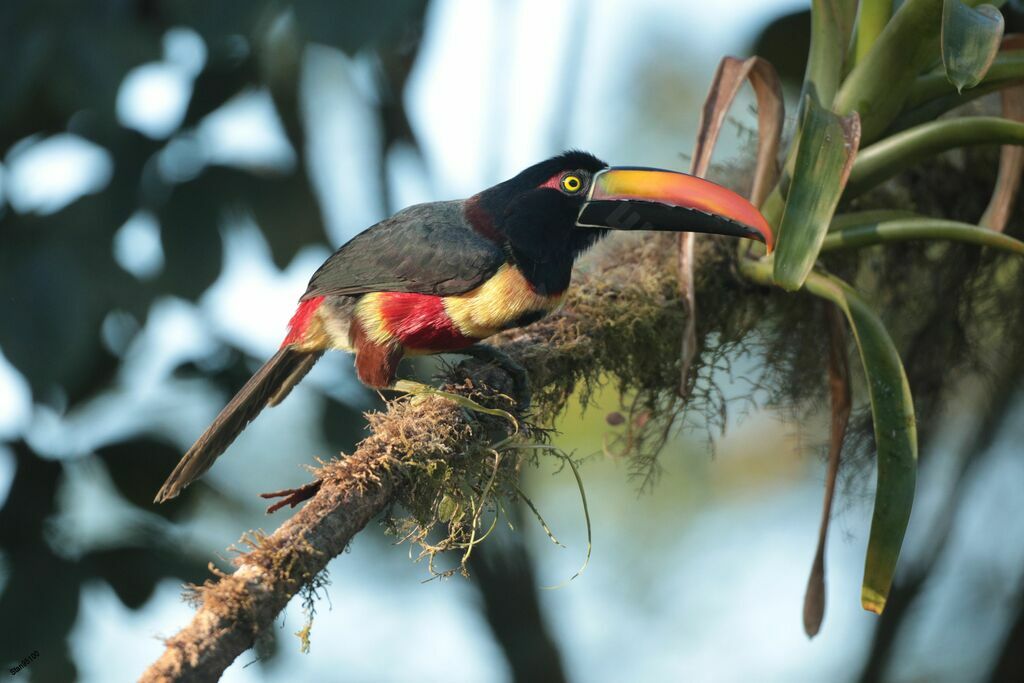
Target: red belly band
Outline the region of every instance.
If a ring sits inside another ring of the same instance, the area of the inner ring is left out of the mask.
[[[381,294],[378,301],[381,320],[386,330],[408,349],[422,351],[448,351],[466,348],[479,340],[461,333],[445,309],[443,299],[437,296],[411,293],[395,293],[389,292]]]

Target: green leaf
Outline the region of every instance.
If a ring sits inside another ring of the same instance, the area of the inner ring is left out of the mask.
[[[811,38],[809,54],[802,95],[812,94],[823,105],[830,106],[838,89],[857,11],[857,2],[853,0],[812,0],[811,19]]]
[[[942,60],[948,80],[956,87],[958,92],[974,87],[982,80],[992,64],[999,50],[1005,24],[1002,14],[994,5],[984,4],[972,9],[959,0],[944,0],[941,36]]]
[[[863,138],[867,142],[877,139],[902,108],[910,87],[917,75],[939,56],[938,45],[942,0],[907,0],[894,15],[866,55],[859,61],[841,86],[834,103],[834,110],[839,114],[860,113]]]
[[[974,244],[1024,256],[1024,243],[1008,235],[985,228],[955,221],[929,218],[914,218],[882,221],[869,221],[859,225],[853,225],[830,232],[822,244],[822,251],[859,248],[890,242],[925,240],[946,240]]]
[[[844,119],[817,104],[813,97],[807,96],[804,101],[804,108],[791,185],[779,228],[778,244],[774,258],[774,281],[781,287],[791,291],[799,289],[813,266],[850,172],[859,141],[859,122],[856,114]]]
[[[841,80],[857,7],[855,2],[815,0],[812,5],[811,42],[801,98],[802,105],[799,117],[803,119],[803,110],[808,96],[826,109],[830,108]],[[799,132],[788,149],[783,176],[769,194],[755,193],[751,200],[761,208],[763,215],[774,228],[779,226],[785,198],[785,189],[793,176]]]
[[[862,298],[848,285],[835,277],[813,273],[808,278],[806,284],[808,291],[837,305],[846,315],[858,346],[868,385],[877,453],[877,487],[866,559],[861,599],[864,609],[880,614],[885,607],[912,508],[916,480],[917,446],[916,425],[912,397],[903,367],[894,345],[883,323]]]
[[[811,293],[832,302],[843,311],[851,327],[867,380],[877,453],[877,487],[862,588],[862,607],[879,615],[885,607],[912,507],[916,480],[917,446],[916,426],[912,398],[902,363],[886,328],[877,315],[855,290],[838,278],[814,272],[807,277],[805,287]],[[746,259],[740,262],[741,272],[751,280],[764,284],[772,283],[768,262]]]
[[[842,84],[834,101],[833,110],[840,114],[860,113],[862,127],[862,138],[865,143],[876,141],[901,111],[917,76],[940,59],[940,37],[943,0],[906,0],[895,13],[871,48],[857,64]],[[980,3],[972,1],[966,3],[973,6]]]
[[[892,16],[893,0],[861,0],[859,14],[857,22],[854,61],[859,62],[864,58],[879,36]]]
[[[959,95],[943,69],[936,69],[917,78],[911,87],[906,103],[908,113],[935,100],[946,98],[961,104],[973,99],[977,86],[970,92]],[[1024,81],[1024,49],[1008,49],[1004,48],[997,55],[982,79],[981,84],[990,84],[989,91]]]
[[[893,135],[860,151],[853,166],[846,192],[847,198],[851,198],[895,175],[906,168],[927,158],[948,150],[967,145],[1024,145],[1024,124],[997,117],[961,117],[924,124]]]

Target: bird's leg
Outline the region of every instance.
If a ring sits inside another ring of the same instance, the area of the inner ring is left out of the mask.
[[[490,344],[477,343],[467,348],[459,350],[457,353],[474,358],[482,362],[492,364],[506,371],[513,380],[515,399],[521,411],[528,410],[531,400],[531,394],[528,374],[524,367],[508,355]]]

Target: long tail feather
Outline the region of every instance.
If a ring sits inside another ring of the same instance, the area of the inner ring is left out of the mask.
[[[322,353],[297,351],[289,347],[283,347],[258,370],[219,414],[214,421],[183,457],[156,495],[155,502],[159,503],[176,497],[182,490],[206,471],[237,437],[246,426],[275,398],[275,406],[309,370]]]
[[[268,404],[269,407],[274,407],[278,405],[290,394],[292,390],[310,371],[323,354],[320,352],[312,352],[304,355],[303,358],[296,363],[293,371],[285,379],[280,386],[269,399]]]

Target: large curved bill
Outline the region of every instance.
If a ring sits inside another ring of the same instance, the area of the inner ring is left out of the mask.
[[[577,219],[577,226],[623,230],[647,230],[700,232],[750,238],[763,242],[770,252],[774,245],[774,237],[770,226],[755,206],[738,194],[717,184],[688,174],[658,169],[627,167],[612,167],[595,174],[587,198]]]

